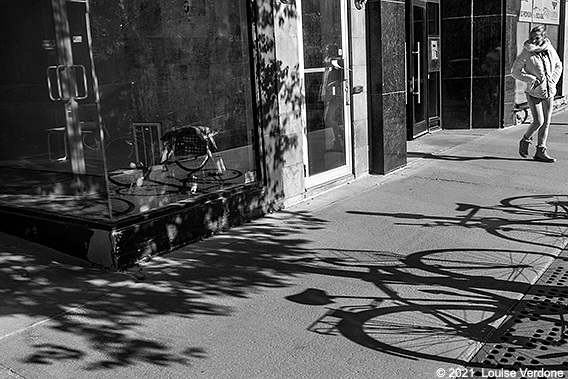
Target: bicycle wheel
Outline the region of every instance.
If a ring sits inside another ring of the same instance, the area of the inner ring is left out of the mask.
[[[119,137],[111,140],[105,146],[106,167],[108,171],[111,172],[121,169],[132,169],[137,167],[137,164],[131,139],[127,137]]]
[[[122,186],[116,189],[116,194],[127,196],[143,196],[156,197],[176,195],[182,193],[184,190],[183,179],[179,179],[171,175],[170,171],[164,171],[157,169],[155,170],[151,169],[146,172],[142,179],[137,182],[136,185]]]
[[[189,175],[198,171],[204,168],[207,163],[209,159],[209,155],[205,154],[207,155],[189,156],[185,157],[173,160],[173,161],[178,167],[187,172],[188,172],[188,176]]]
[[[113,217],[118,217],[129,214],[130,213],[135,209],[135,205],[131,202],[125,199],[121,198],[112,198],[111,201],[111,213]]]
[[[91,131],[92,132],[83,132],[81,137],[83,145],[86,149],[94,151],[97,151],[101,149],[101,142],[97,135]]]
[[[108,172],[108,180],[115,185],[123,187],[142,186],[146,178],[147,170],[142,168],[138,169],[134,168],[135,169],[117,169]]]
[[[204,182],[225,183],[237,179],[243,175],[243,173],[237,170],[231,169],[227,169],[221,172],[215,169],[202,169]]]

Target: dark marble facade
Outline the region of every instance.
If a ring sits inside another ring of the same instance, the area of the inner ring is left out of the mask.
[[[370,114],[369,118],[371,173],[384,174],[406,164],[406,129],[405,78],[404,65],[400,64],[405,58],[404,46],[406,33],[405,18],[405,2],[401,0],[389,1],[373,1],[367,3],[368,31],[369,81],[369,100]]]
[[[510,75],[510,69],[517,55],[517,24],[520,7],[520,2],[516,0],[506,0],[505,10],[504,49],[504,65],[505,69],[503,105],[503,115],[504,126],[508,126],[513,125],[516,121],[514,117],[516,80]]]
[[[470,0],[441,0],[441,12],[442,18],[469,17],[471,14],[471,5],[472,5]]]
[[[476,0],[472,2],[473,6],[473,13],[474,17],[479,16],[489,16],[498,15],[502,13],[502,2],[494,0]]]
[[[442,56],[443,110],[443,127],[447,129],[490,128],[499,128],[511,124],[514,105],[514,79],[510,77],[509,69],[515,57],[516,47],[516,27],[519,7],[518,0],[475,0],[471,1],[441,0],[442,24],[442,40],[443,52]]]
[[[511,124],[514,105],[514,81],[509,74],[509,68],[515,57],[516,45],[516,18],[518,14],[518,1],[512,0],[441,0],[442,92],[441,120],[443,129],[498,128]],[[369,100],[370,150],[371,172],[383,174],[406,164],[406,143],[409,112],[405,102],[405,75],[403,63],[408,5],[404,0],[376,0],[367,2],[368,32]]]
[[[497,6],[490,7],[486,6],[478,10],[495,12],[491,14],[482,14],[478,16],[474,5],[474,14],[472,26],[473,33],[472,56],[474,61],[472,76],[472,128],[497,128],[501,126],[501,107],[503,62],[502,55],[502,28],[503,18]]]
[[[452,7],[446,8],[446,2],[442,2],[441,6],[442,18],[441,38],[442,50],[442,124],[444,129],[451,129],[468,128],[470,121],[471,89],[471,67],[475,64],[472,60],[471,47],[471,17],[460,15],[464,7],[471,10],[471,3],[455,9]],[[449,17],[451,13],[459,9],[458,16]]]

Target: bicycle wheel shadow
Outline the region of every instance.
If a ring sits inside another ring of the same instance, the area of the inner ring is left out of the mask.
[[[534,299],[519,299],[530,290],[555,294],[546,301],[555,305],[539,311],[540,329],[546,329],[543,323],[559,330],[552,336],[544,336],[542,340],[561,349],[565,348],[567,336],[564,330],[568,325],[562,318],[568,311],[566,300],[568,293],[563,283],[532,284],[554,259],[554,255],[523,251],[467,249],[424,250],[401,258],[397,264],[382,265],[379,260],[374,266],[364,262],[368,271],[361,273],[360,279],[372,283],[381,290],[378,296],[335,295],[318,288],[309,288],[287,297],[289,301],[309,306],[324,306],[325,312],[306,329],[311,332],[331,336],[342,336],[360,345],[378,352],[410,360],[428,360],[477,368],[499,368],[515,370],[530,366],[538,354],[540,365],[550,370],[566,370],[566,354],[551,349],[548,355],[543,357],[541,347],[527,331],[520,332],[512,327],[527,315],[526,308]],[[503,356],[490,355],[496,348],[516,358],[507,362]],[[484,358],[472,361],[482,346],[489,346]],[[413,297],[401,295],[408,292],[401,287],[418,287]],[[349,266],[351,262],[335,260],[335,264]]]
[[[528,249],[514,250],[472,248],[428,250],[416,252],[401,258],[397,264],[383,265],[380,261],[367,266],[368,274],[361,279],[371,282],[381,291],[381,295],[364,304],[346,305],[342,302],[328,311],[312,328],[339,334],[363,346],[385,353],[411,359],[423,359],[475,367],[498,367],[515,369],[539,366],[552,370],[565,370],[568,366],[567,354],[563,351],[568,343],[565,316],[568,311],[566,282],[568,275],[561,267],[550,273],[551,265],[567,260],[566,239],[568,227],[566,221],[568,205],[566,195],[544,194],[505,198],[495,205],[486,206],[456,202],[456,216],[406,213],[380,213],[364,211],[348,211],[347,213],[396,219],[395,224],[430,228],[451,227],[461,230],[478,229],[503,240],[523,244]],[[547,275],[551,276],[546,282],[540,280]],[[342,297],[330,297],[334,302]],[[478,352],[480,345],[487,349]]]

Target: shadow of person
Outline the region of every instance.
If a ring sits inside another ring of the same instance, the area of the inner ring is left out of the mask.
[[[468,156],[448,155],[432,153],[414,152],[408,152],[407,155],[410,158],[419,158],[440,160],[451,161],[464,161],[487,160],[515,161],[531,161],[531,160],[520,158],[505,157],[493,156],[474,156],[472,157]]]

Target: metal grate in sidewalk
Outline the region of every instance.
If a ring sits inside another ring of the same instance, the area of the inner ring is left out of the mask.
[[[508,318],[493,334],[492,341],[500,341],[485,344],[471,361],[469,365],[474,376],[481,377],[485,376],[486,372],[497,369],[515,371],[517,378],[523,379],[522,370],[543,370],[556,375],[560,372],[565,373],[564,377],[568,377],[568,249],[562,253],[544,273],[532,288],[521,300]],[[539,376],[545,378],[548,376]]]

